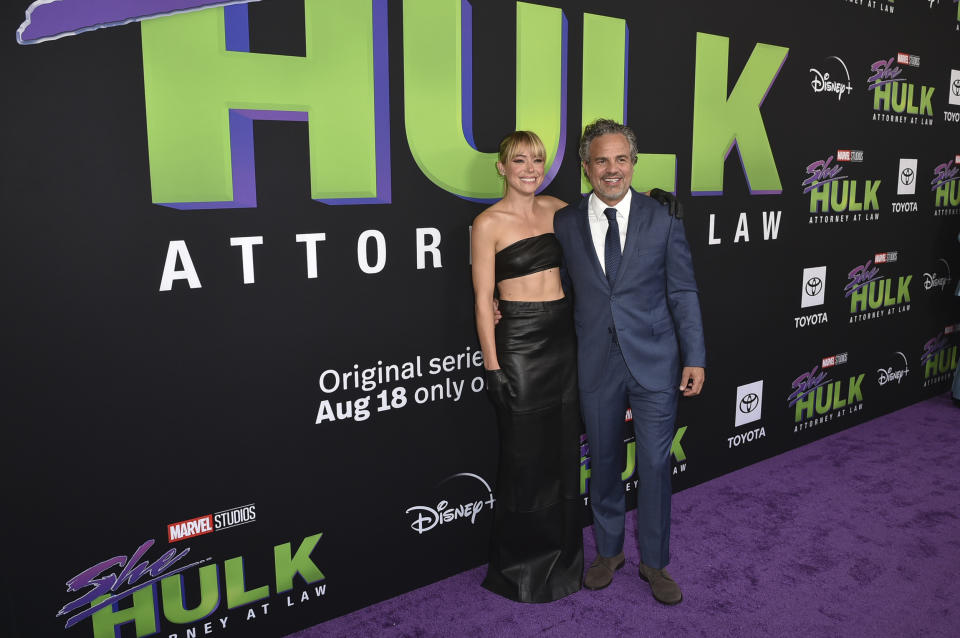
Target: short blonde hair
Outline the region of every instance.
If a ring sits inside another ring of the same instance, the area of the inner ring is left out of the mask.
[[[538,157],[546,159],[546,153],[544,144],[537,134],[531,131],[514,131],[508,135],[500,142],[498,160],[501,164],[505,164],[510,161],[517,155],[521,153],[523,148],[529,148],[532,152],[534,157]]]

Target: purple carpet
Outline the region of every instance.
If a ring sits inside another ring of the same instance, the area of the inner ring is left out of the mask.
[[[607,589],[595,593],[585,590],[549,605],[523,605],[502,599],[479,587],[486,568],[480,567],[294,634],[290,638],[345,636],[427,637],[628,636],[780,637],[785,636],[863,638],[906,636],[960,636],[960,411],[944,394],[674,495],[671,573],[684,590],[684,601],[676,607],[664,607],[651,597],[648,586],[637,577],[638,555],[635,541],[626,546],[627,563]],[[584,535],[588,563],[595,554],[591,528]],[[635,537],[632,513],[628,517],[628,538]]]

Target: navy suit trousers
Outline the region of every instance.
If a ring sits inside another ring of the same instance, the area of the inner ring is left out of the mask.
[[[669,547],[672,483],[670,456],[674,434],[678,397],[678,390],[672,387],[662,391],[651,391],[638,384],[628,370],[618,344],[614,341],[611,346],[600,384],[592,392],[581,391],[581,408],[589,443],[591,460],[590,497],[597,548],[600,555],[611,558],[623,550],[624,540],[625,494],[622,476],[626,463],[626,446],[624,442],[624,427],[626,408],[631,407],[636,446],[637,508],[638,541],[643,564],[653,568],[664,568],[669,561]]]

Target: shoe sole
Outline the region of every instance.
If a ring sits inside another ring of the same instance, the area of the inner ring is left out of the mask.
[[[666,601],[659,598],[655,595],[653,595],[654,599],[663,604],[669,606],[677,605],[683,601],[683,596],[681,592],[681,597],[676,601]],[[637,573],[641,579],[649,584],[649,580],[644,576],[642,572]]]
[[[612,583],[613,577],[612,575],[610,581],[603,585],[598,587],[591,587],[587,585],[584,578],[583,586],[587,589],[594,591],[598,591],[603,589],[609,586]],[[614,567],[614,573],[622,568],[625,564],[625,559]]]

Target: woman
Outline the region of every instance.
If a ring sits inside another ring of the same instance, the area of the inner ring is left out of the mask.
[[[489,566],[484,588],[519,602],[549,602],[580,590],[583,563],[581,507],[579,500],[579,414],[572,307],[562,290],[559,269],[561,249],[553,233],[553,215],[565,202],[551,196],[535,196],[544,176],[545,148],[534,132],[516,131],[501,141],[497,169],[504,180],[504,197],[478,215],[473,224],[471,244],[476,321],[490,395],[496,407],[500,436],[500,457]],[[494,289],[498,289],[501,320],[494,326]]]

